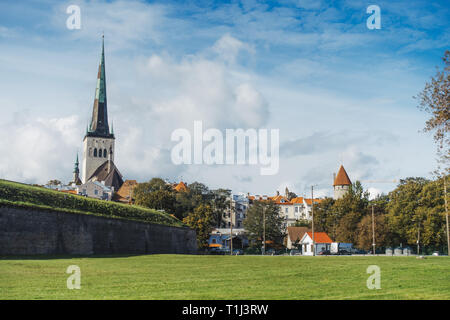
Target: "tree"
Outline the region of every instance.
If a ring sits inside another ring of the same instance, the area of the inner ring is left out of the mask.
[[[442,59],[444,63],[444,70],[438,70],[435,76],[431,78],[431,82],[426,83],[425,87],[421,93],[415,98],[419,100],[419,108],[432,115],[426,122],[424,130],[426,132],[434,131],[434,139],[438,146],[438,150],[437,151],[440,163],[444,165],[444,169],[447,173],[449,169],[450,151],[450,141],[448,134],[450,127],[450,51],[446,50]]]
[[[372,248],[373,239],[372,224],[372,217],[371,213],[364,216],[358,224],[357,231],[357,240],[355,243],[357,247],[363,249],[368,250]],[[390,242],[390,236],[386,215],[382,214],[373,215],[375,216],[375,239],[377,247],[384,247],[392,244]]]
[[[420,177],[418,178],[409,178],[400,180],[400,183],[397,188],[389,193],[390,200],[386,207],[389,226],[392,232],[393,236],[392,242],[396,244],[405,244],[414,245],[417,240],[418,213],[417,209],[423,204],[419,201],[422,190],[429,181]]]
[[[445,214],[442,184],[443,186],[443,178],[437,180],[428,182],[427,184],[423,186],[422,190],[419,195],[419,202],[420,206],[416,209],[416,216],[420,217],[421,221],[421,241],[422,245],[435,249],[443,248],[447,243],[447,238],[445,226]]]
[[[213,198],[212,194],[209,190],[207,186],[198,182],[194,182],[190,184],[188,190],[185,192],[177,192],[175,196],[176,200],[174,207],[176,217],[182,219],[185,217],[201,204],[206,204],[210,205]]]
[[[314,221],[315,231],[320,232],[326,232],[332,239],[336,239],[336,233],[338,221],[337,211],[334,208],[335,200],[328,197],[324,199],[314,207]]]
[[[248,209],[247,216],[243,223],[248,234],[248,238],[254,241],[261,247],[263,242],[264,224],[263,216],[265,218],[265,237],[266,241],[272,241],[276,243],[282,243],[285,235],[284,230],[284,218],[279,216],[279,207],[271,201],[255,201],[252,206]]]
[[[345,242],[356,243],[357,239],[356,233],[358,224],[367,211],[369,193],[363,189],[363,187],[359,181],[357,181],[351,185],[348,193],[343,197],[335,201],[333,206],[335,225],[336,226],[335,233],[335,239],[339,242]]]
[[[47,185],[54,186],[62,185],[62,182],[60,180],[54,179],[53,180],[49,180],[47,183]]]
[[[152,178],[149,182],[139,183],[133,190],[133,197],[135,200],[135,204],[154,209],[163,210],[169,213],[173,213],[175,206],[175,195],[171,185],[167,184],[163,179],[159,178]]]
[[[135,200],[135,203],[142,206],[159,210],[163,210],[171,214],[174,210],[175,200],[175,196],[173,192],[165,190],[158,190],[156,191],[140,195],[138,199]]]
[[[230,204],[231,190],[225,189],[219,189],[211,191],[212,195],[212,204],[214,221],[214,225],[218,228],[220,228],[224,212],[229,212],[230,208]]]
[[[183,222],[196,231],[198,248],[202,249],[206,249],[208,246],[208,242],[212,229],[212,225],[213,219],[211,207],[207,205],[202,204],[195,208],[193,212],[183,219]]]
[[[297,227],[304,227],[311,228],[312,224],[312,222],[306,219],[299,219],[295,222],[294,226]]]

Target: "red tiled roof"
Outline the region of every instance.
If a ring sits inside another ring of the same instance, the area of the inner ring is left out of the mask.
[[[341,165],[339,169],[338,173],[334,181],[334,182],[333,186],[340,185],[351,185],[351,182],[343,166]]]
[[[307,204],[307,205],[311,205],[312,204],[312,200],[310,199],[304,199]],[[323,200],[321,199],[316,199],[318,198],[314,199],[314,203],[317,204],[321,202]]]
[[[324,232],[314,232],[314,242],[317,243],[331,243],[333,242],[329,236]],[[312,239],[312,232],[307,232],[308,236]]]

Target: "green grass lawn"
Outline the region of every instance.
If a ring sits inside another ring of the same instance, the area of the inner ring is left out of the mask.
[[[348,257],[232,256],[154,255],[122,257],[118,256],[69,258],[14,258],[0,259],[0,299],[257,299],[450,299],[450,259],[446,257],[429,257],[423,260],[418,260],[414,257]],[[69,265],[78,265],[81,270],[81,290],[68,290],[65,284],[69,275],[65,273]],[[369,276],[366,272],[368,265],[378,265],[381,269],[381,289],[369,290],[366,286],[366,281]]]

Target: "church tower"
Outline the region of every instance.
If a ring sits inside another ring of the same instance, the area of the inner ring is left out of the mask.
[[[101,59],[98,71],[97,81],[91,122],[87,129],[83,142],[82,182],[84,183],[93,178],[98,168],[107,162],[114,162],[115,140],[113,132],[109,129],[107,109],[106,81],[105,70],[104,39],[103,35],[102,42],[102,48]]]
[[[335,175],[333,186],[334,188],[334,197],[332,197],[336,200],[342,198],[347,192],[348,194],[351,184],[351,182],[344,167],[341,165],[340,167],[337,175]]]
[[[70,183],[69,184],[81,185],[82,183],[79,177],[79,164],[78,153],[76,159],[76,160],[73,173],[73,181]]]

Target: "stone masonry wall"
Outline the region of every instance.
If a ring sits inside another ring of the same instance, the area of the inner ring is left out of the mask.
[[[109,254],[154,254],[159,253],[196,254],[196,232],[188,228],[182,228],[88,215],[32,209],[0,207],[0,255],[28,255],[45,254],[49,255],[70,254],[82,255]]]

